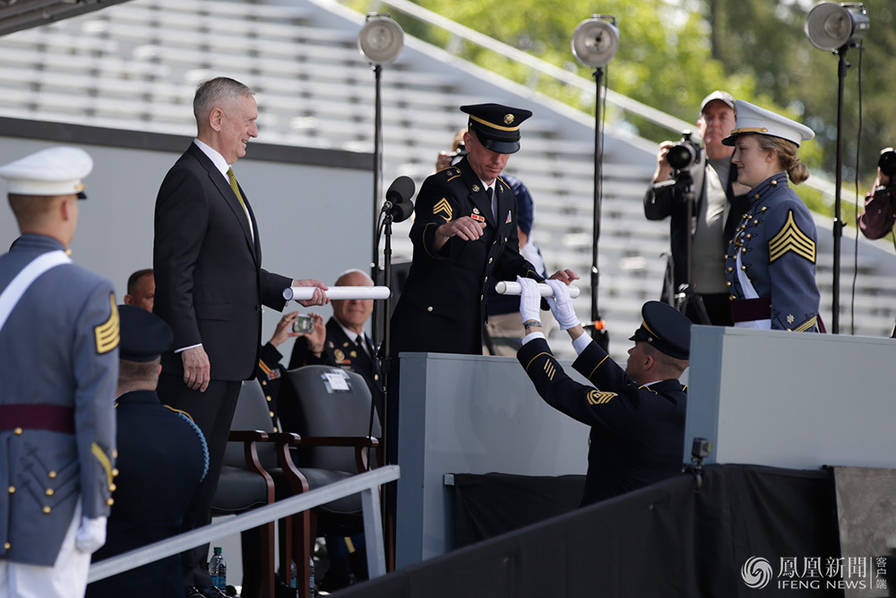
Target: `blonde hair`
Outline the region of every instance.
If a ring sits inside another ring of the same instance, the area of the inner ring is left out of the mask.
[[[809,175],[809,169],[802,163],[797,155],[798,146],[794,143],[788,140],[782,138],[766,135],[757,135],[760,149],[775,151],[780,164],[787,173],[791,181],[796,185],[801,183],[808,179]]]

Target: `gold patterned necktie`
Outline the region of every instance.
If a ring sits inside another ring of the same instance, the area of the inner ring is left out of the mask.
[[[248,210],[241,193],[240,192],[239,187],[234,174],[232,168],[228,168],[227,173],[230,185],[235,195],[244,211],[247,220],[249,224],[249,228],[254,240],[254,232]]]

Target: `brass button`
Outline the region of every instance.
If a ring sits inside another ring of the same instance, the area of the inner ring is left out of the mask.
[[[11,548],[11,544],[9,542],[5,542],[4,547],[5,550],[9,550]]]
[[[771,185],[776,186],[778,184],[777,180],[773,180],[769,182]]]
[[[110,498],[108,499],[107,499],[106,503],[108,506],[112,506],[114,503],[114,499]]]
[[[729,299],[732,301],[736,300],[736,296],[735,295],[731,295],[730,294]]]
[[[115,490],[116,492],[117,488],[116,484],[112,483],[111,485],[110,483],[110,491],[114,492]]]
[[[275,433],[279,431],[278,430],[277,427],[274,427],[273,429],[273,433],[274,431]]]
[[[493,261],[493,257],[490,257],[488,261],[488,262],[490,265]]]
[[[274,413],[273,411],[269,411],[269,415],[270,417],[274,417]]]
[[[754,196],[754,198],[758,199],[760,196],[759,192],[758,194],[757,192]]]
[[[730,281],[726,281],[726,286],[730,287],[732,286],[732,282]]]
[[[42,508],[42,512],[45,514],[49,514],[51,511],[52,510],[50,506],[45,506]]]
[[[263,380],[262,380],[261,384],[263,385],[261,386],[266,386],[267,384],[267,382]]]
[[[47,488],[45,491],[46,496],[53,496],[54,494],[54,490],[51,488]]]
[[[374,374],[374,380],[377,381],[378,381],[379,377],[378,374]]]
[[[9,494],[13,494],[17,491],[16,490],[15,486],[11,485],[8,488],[8,492]]]
[[[748,233],[746,236],[747,239],[751,239],[752,238],[752,234]]]
[[[271,402],[272,399],[271,398],[269,395],[265,395],[267,396],[265,397],[267,402]]]
[[[727,270],[728,272],[732,272],[734,268],[732,267],[728,267]]]
[[[753,222],[754,225],[758,225],[759,223],[758,219],[754,219]]]
[[[112,454],[113,458],[118,458],[118,453],[117,449],[113,449]]]
[[[432,306],[428,306],[427,309],[428,312],[432,312],[433,311],[433,307]]]
[[[14,430],[14,434],[17,435],[22,435],[23,433],[23,429],[20,427],[16,427]]]
[[[724,257],[725,261],[726,260],[729,258],[728,254],[725,254]]]
[[[52,470],[48,472],[48,477],[51,479],[55,479],[57,476],[57,472]]]
[[[747,252],[747,248],[745,247],[741,249],[742,254]]]
[[[761,209],[762,212],[767,211],[767,206],[763,206]]]
[[[113,477],[117,477],[119,474],[119,470],[116,469],[118,468],[113,468],[112,471],[112,475]]]
[[[480,300],[481,302],[484,298],[484,294],[481,294],[480,296]]]

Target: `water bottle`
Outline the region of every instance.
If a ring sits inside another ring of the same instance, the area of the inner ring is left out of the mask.
[[[226,564],[222,555],[222,547],[214,547],[213,551],[214,553],[208,564],[208,568],[212,583],[214,587],[224,590],[226,586]]]
[[[298,585],[298,578],[297,567],[295,561],[290,560],[288,570],[288,584],[289,588],[293,589],[297,589]],[[290,593],[291,596],[296,593]]]
[[[315,567],[313,558],[309,556],[309,598],[315,598],[317,595],[315,580]]]

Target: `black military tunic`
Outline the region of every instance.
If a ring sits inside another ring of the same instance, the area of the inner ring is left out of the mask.
[[[648,385],[638,385],[594,342],[590,343],[574,362],[573,367],[592,382],[597,388],[577,383],[566,375],[544,339],[534,339],[523,346],[518,353],[518,358],[543,399],[554,408],[591,427],[586,486],[582,504],[588,504],[645,486],[681,472],[686,406],[686,389],[678,380],[668,379]]]
[[[455,167],[451,167],[428,177],[420,190],[415,207],[415,220],[410,233],[414,248],[412,264],[406,284],[392,319],[392,352],[411,351],[481,354],[481,328],[486,316],[485,303],[488,289],[501,280],[515,280],[517,275],[542,280],[534,267],[519,254],[515,204],[515,200],[509,185],[499,177],[496,181],[497,215],[493,216],[489,197],[481,182],[465,158]],[[434,248],[434,235],[438,226],[467,215],[487,225],[481,237],[475,241],[465,241],[457,237],[451,237],[439,251]]]

